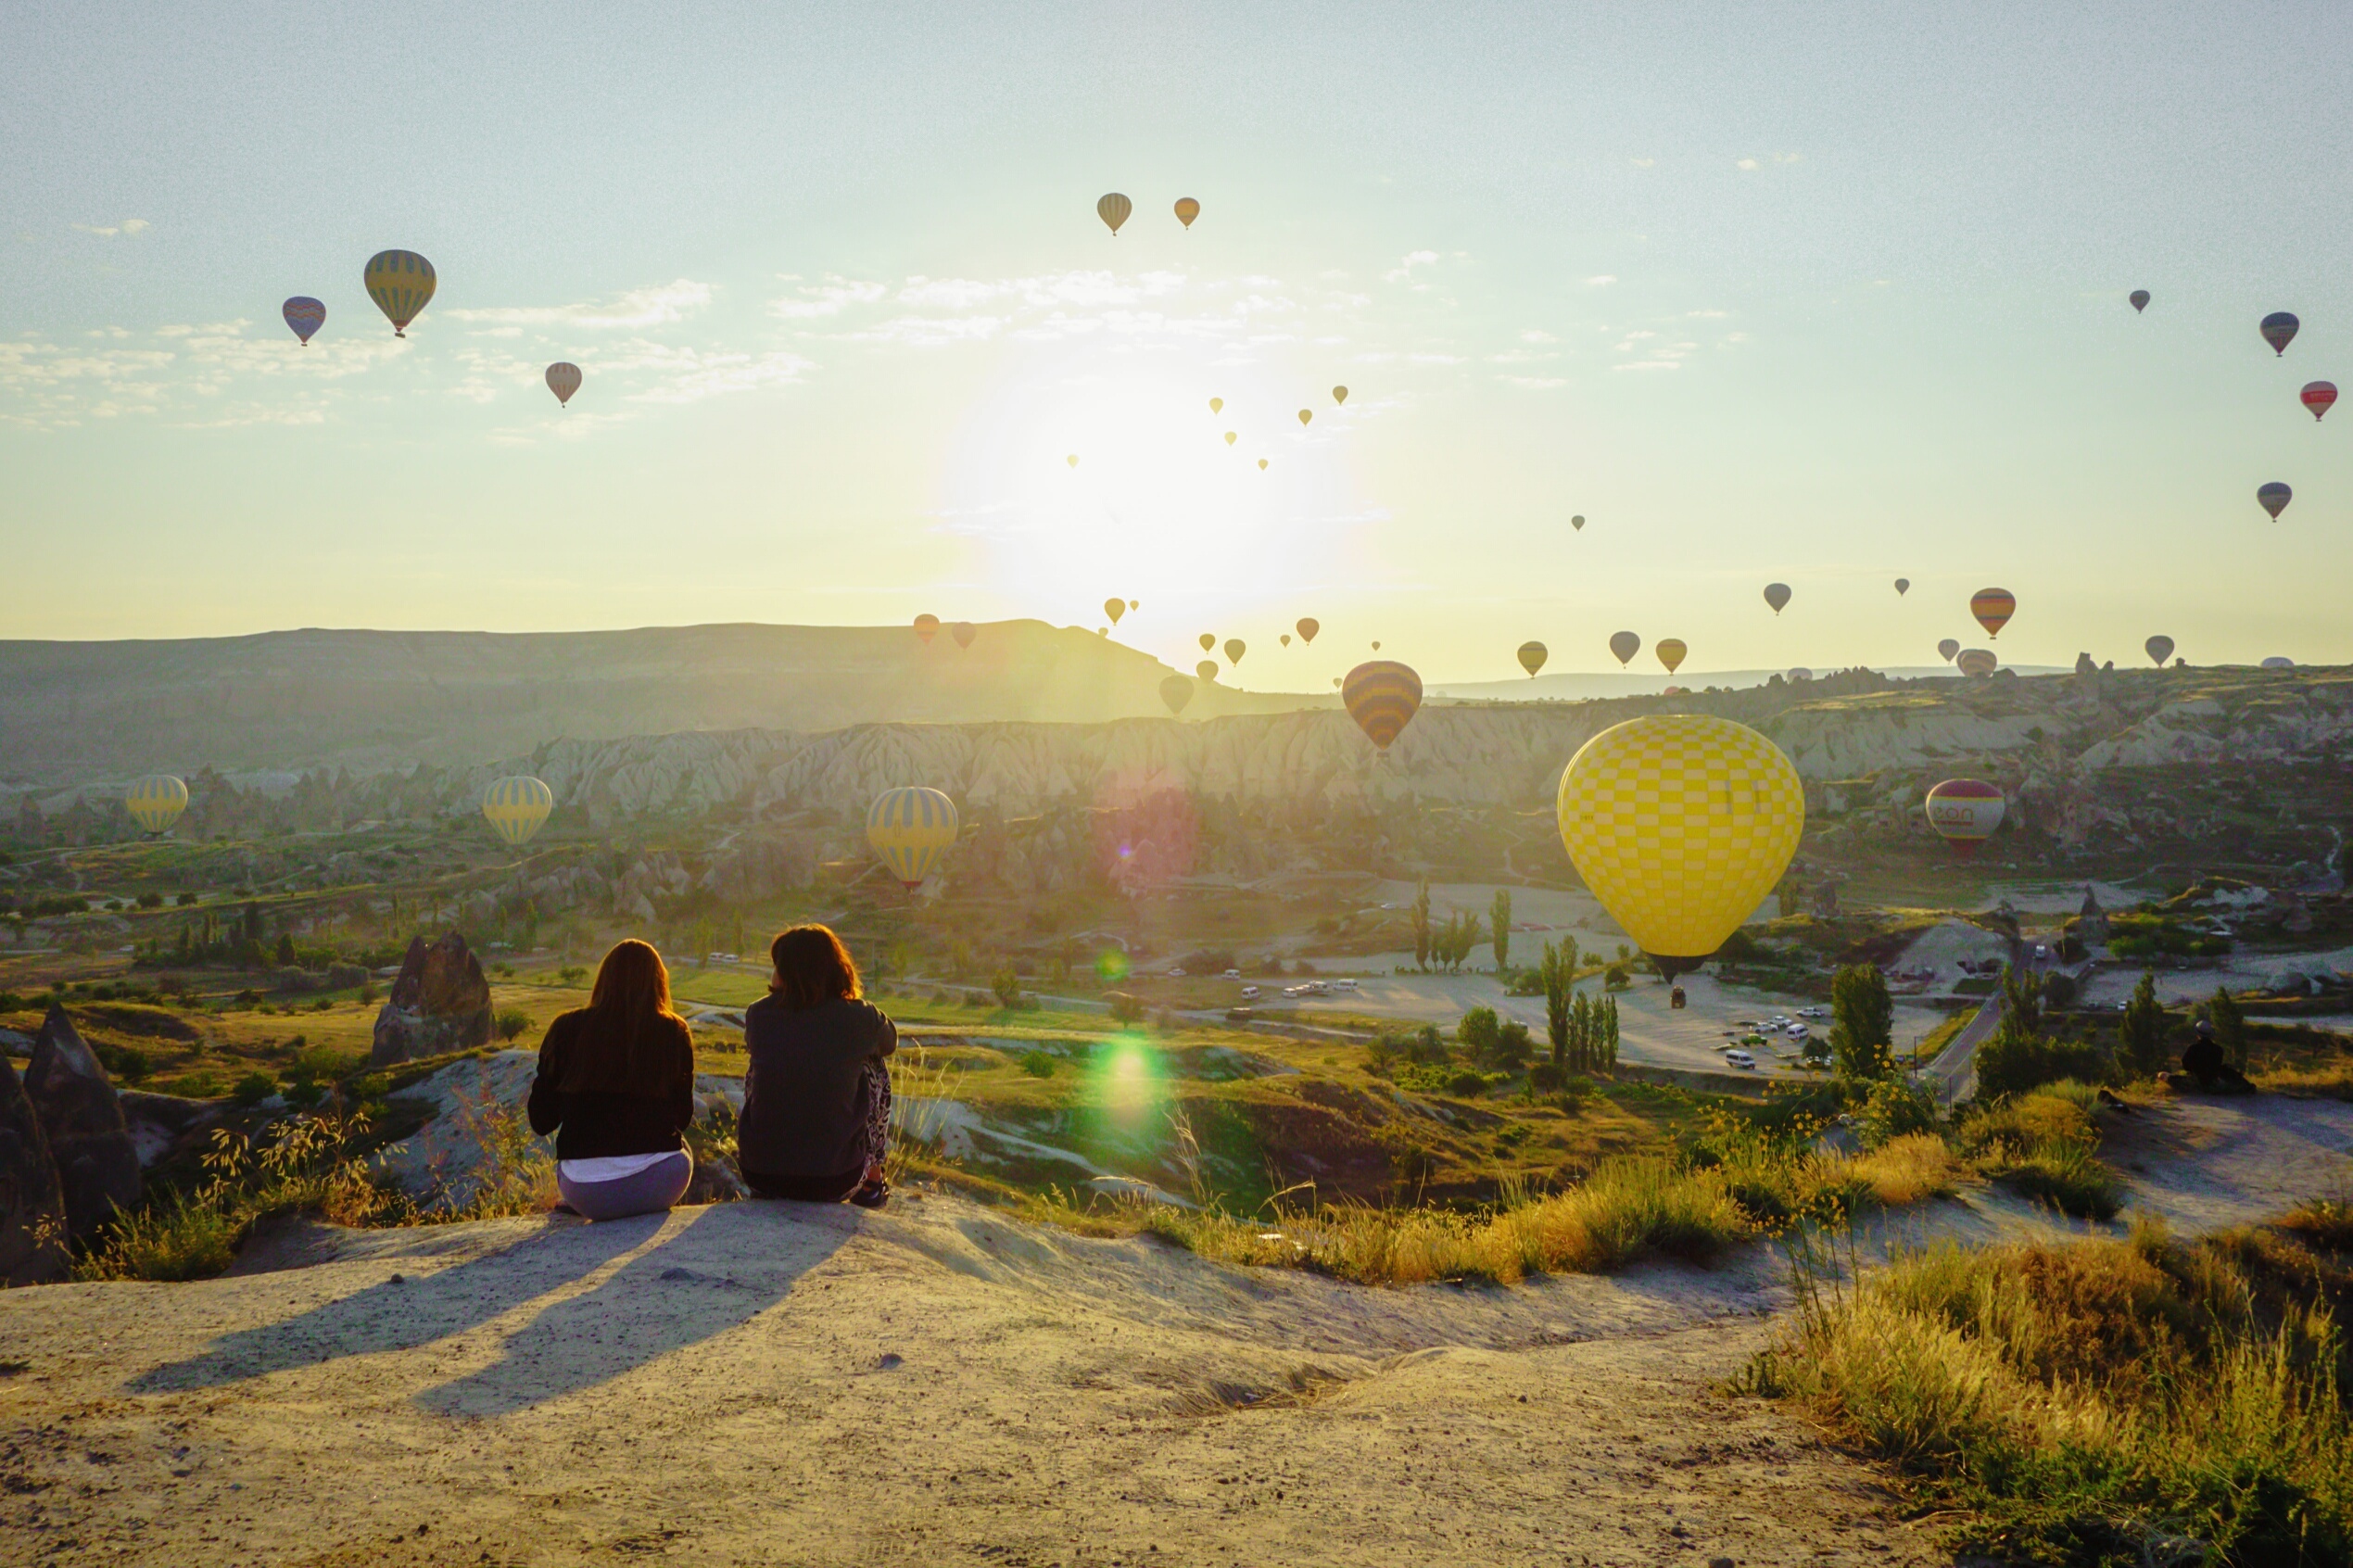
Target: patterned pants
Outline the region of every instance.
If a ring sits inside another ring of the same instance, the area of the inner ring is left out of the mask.
[[[880,1190],[890,1145],[890,1131],[892,1099],[887,1063],[870,1061],[862,1071],[858,1088],[858,1108],[865,1133],[860,1144],[867,1161],[867,1188]]]

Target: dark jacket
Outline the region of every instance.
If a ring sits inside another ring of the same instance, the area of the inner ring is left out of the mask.
[[[835,1177],[862,1171],[865,1158],[858,1092],[861,1069],[894,1052],[898,1034],[891,1019],[866,1001],[842,999],[796,1012],[773,994],[746,1009],[744,1041],[748,1058],[744,1104],[739,1125],[739,1164],[749,1181],[755,1173],[789,1177]]]
[[[692,1036],[684,1021],[671,1017],[652,1020],[640,1039],[625,1042],[602,1036],[601,1021],[587,1008],[560,1015],[548,1028],[527,1106],[528,1121],[536,1133],[556,1132],[558,1159],[589,1158],[667,1152],[682,1148],[681,1132],[694,1120]]]

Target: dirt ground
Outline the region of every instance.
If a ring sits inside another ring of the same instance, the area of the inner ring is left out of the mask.
[[[1867,1469],[1833,1452],[1787,1412],[1717,1389],[1765,1337],[1782,1296],[1765,1255],[1714,1271],[1657,1267],[1506,1290],[1365,1290],[1275,1271],[1232,1271],[1146,1240],[1107,1243],[1035,1231],[955,1198],[921,1195],[881,1214],[750,1202],[600,1225],[545,1219],[376,1233],[310,1230],[279,1236],[246,1261],[316,1264],[187,1285],[81,1284],[0,1294],[0,1344],[15,1371],[0,1379],[0,1558],[21,1562],[543,1563],[673,1559],[702,1563],[1386,1564],[1922,1563],[1940,1561],[1923,1529],[1899,1523]]]

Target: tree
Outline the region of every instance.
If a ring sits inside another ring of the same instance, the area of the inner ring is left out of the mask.
[[[1546,1000],[1548,1034],[1552,1066],[1565,1069],[1569,1065],[1567,1055],[1570,1042],[1571,1001],[1575,955],[1574,938],[1558,944],[1546,943],[1538,967]]]
[[[281,932],[276,945],[274,955],[275,961],[279,966],[289,967],[298,966],[298,957],[291,932]]]
[[[2240,1005],[2224,986],[2218,985],[2212,996],[2201,1006],[2200,1011],[2212,1027],[2215,1039],[2231,1066],[2244,1070],[2247,1056],[2247,1037],[2245,1015]]]
[[[1491,940],[1499,976],[1507,973],[1511,928],[1512,919],[1512,901],[1508,889],[1498,889],[1492,901],[1489,920]]]
[[[2164,1008],[2156,996],[2153,971],[2144,970],[2125,1007],[2119,1025],[2120,1056],[2135,1073],[2145,1076],[2152,1075],[2163,1065],[2166,1055]]]
[[[1431,955],[1430,900],[1427,879],[1418,880],[1416,896],[1411,906],[1415,946],[1415,961],[1418,969],[1426,969]]]
[[[528,1014],[521,1009],[509,1009],[499,1013],[496,1022],[499,1032],[503,1039],[511,1043],[517,1039],[528,1030],[531,1021]]]
[[[1831,1048],[1840,1071],[1850,1078],[1873,1079],[1888,1076],[1893,1069],[1891,1048],[1892,1002],[1884,978],[1875,964],[1864,964],[1842,968],[1833,981]]]
[[[1001,1007],[1009,1010],[1017,1008],[1020,1003],[1022,995],[1018,976],[1009,967],[999,968],[992,980],[992,989]]]
[[[1473,1062],[1484,1062],[1492,1056],[1500,1032],[1500,1024],[1497,1013],[1491,1008],[1482,1006],[1470,1009],[1459,1021],[1455,1035]]]

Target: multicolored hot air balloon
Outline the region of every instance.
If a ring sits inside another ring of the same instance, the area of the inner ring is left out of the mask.
[[[2152,297],[2146,289],[2134,289],[2128,297],[2128,300],[2137,313],[2143,312]]]
[[[1334,386],[1332,390],[1335,405],[1344,405],[1348,396],[1348,389],[1345,385]]]
[[[282,316],[305,348],[312,335],[323,326],[326,311],[323,302],[310,297],[293,297],[286,299],[282,306]]]
[[[968,650],[977,637],[977,629],[971,623],[960,622],[951,626],[951,637],[960,649]]]
[[[1246,644],[1241,639],[1230,639],[1223,644],[1223,651],[1229,664],[1237,665],[1246,651]]]
[[[1126,612],[1126,603],[1121,600],[1115,598],[1104,601],[1103,611],[1113,626],[1117,626]]]
[[[2276,521],[2292,499],[2293,491],[2285,483],[2274,481],[2260,486],[2256,495],[2259,505]]]
[[[548,366],[545,374],[547,385],[558,398],[561,405],[568,407],[569,398],[582,385],[582,373],[576,365],[566,361],[558,361]]]
[[[1517,660],[1532,680],[1547,661],[1549,654],[1545,644],[1539,641],[1531,640],[1521,645],[1517,651]]]
[[[1196,675],[1202,681],[1214,683],[1220,672],[1219,667],[1214,660],[1203,660],[1196,664]]]
[[[1132,204],[1125,195],[1114,192],[1107,194],[1099,198],[1096,209],[1099,217],[1108,227],[1115,237],[1119,230],[1132,213]]]
[[[1910,583],[1908,578],[1899,577],[1894,580],[1894,588],[1900,597],[1908,593]]]
[[[1205,651],[1212,651],[1215,647],[1217,639],[1214,633],[1205,632],[1198,636],[1197,641],[1200,648]]]
[[[1342,686],[1343,702],[1350,716],[1381,752],[1385,752],[1417,713],[1423,693],[1419,677],[1411,667],[1395,661],[1373,661],[1358,665],[1348,673]]]
[[[1654,654],[1670,675],[1674,675],[1688,654],[1688,646],[1679,639],[1664,639],[1654,646]]]
[[[2334,383],[2324,380],[2317,380],[2307,384],[2300,391],[2301,403],[2311,411],[2318,424],[2337,398],[2337,389]]]
[[[2171,637],[2157,635],[2148,638],[2144,644],[2144,651],[2156,665],[2161,668],[2171,656],[2176,646]]]
[[[1961,645],[1958,640],[1947,638],[1939,641],[1937,649],[1941,658],[1949,663],[1953,661],[1961,650]]]
[[[1182,676],[1172,674],[1159,682],[1159,693],[1164,703],[1169,709],[1172,716],[1179,715],[1191,700],[1194,689],[1193,682]]]
[[[1174,205],[1174,213],[1187,231],[1201,211],[1200,202],[1188,196],[1178,199]],[[1114,233],[1118,227],[1114,224]]]
[[[958,814],[953,801],[939,790],[918,787],[902,787],[882,791],[870,805],[866,830],[870,846],[911,894],[937,866],[943,852],[954,846],[959,832]]]
[[[2258,328],[2264,340],[2275,349],[2275,356],[2283,356],[2284,349],[2297,334],[2301,322],[2294,313],[2286,311],[2275,311],[2263,318]]]
[[[495,780],[486,788],[481,805],[483,815],[501,841],[510,847],[519,847],[528,842],[542,828],[551,813],[555,799],[550,787],[540,779],[527,776],[511,776]]]
[[[1975,779],[1948,779],[1929,789],[1923,803],[1929,828],[1950,844],[1956,858],[1972,858],[1999,825],[2006,812],[2004,792],[1995,785]]]
[[[1991,650],[1968,649],[1959,651],[1955,662],[1956,666],[1965,677],[1979,678],[1990,677],[1999,666],[1997,656]]]
[[[1296,623],[1295,628],[1303,641],[1311,645],[1320,629],[1320,622],[1313,617],[1303,617]]]
[[[1998,633],[2014,616],[2017,606],[2015,596],[2005,589],[1991,588],[1980,590],[1971,597],[1970,609],[1972,615],[1987,632],[1990,638],[1998,638]]]
[[[1556,820],[1565,849],[1588,888],[1667,978],[1699,967],[1758,908],[1784,873],[1803,832],[1803,790],[1795,768],[1778,746],[1753,729],[1711,715],[1653,714],[1617,725],[1588,740],[1563,770],[1556,800]]]
[[[942,623],[936,615],[929,613],[917,614],[913,623],[914,629],[921,642],[928,645],[937,633]]]
[[[1574,530],[1581,531],[1587,522],[1584,514],[1574,514],[1570,520]]]
[[[369,259],[362,275],[367,293],[395,327],[396,337],[405,337],[405,327],[428,305],[436,288],[436,277],[431,263],[420,254],[400,250],[385,250]]]
[[[1623,667],[1638,652],[1641,646],[1641,639],[1630,631],[1621,631],[1612,635],[1609,640],[1610,650],[1619,660]]]
[[[1777,616],[1791,599],[1791,590],[1786,584],[1776,582],[1767,585],[1764,590],[1764,598]]]
[[[142,830],[152,835],[167,831],[182,816],[190,801],[186,784],[176,776],[158,774],[141,778],[129,786],[124,798],[126,808]]]

